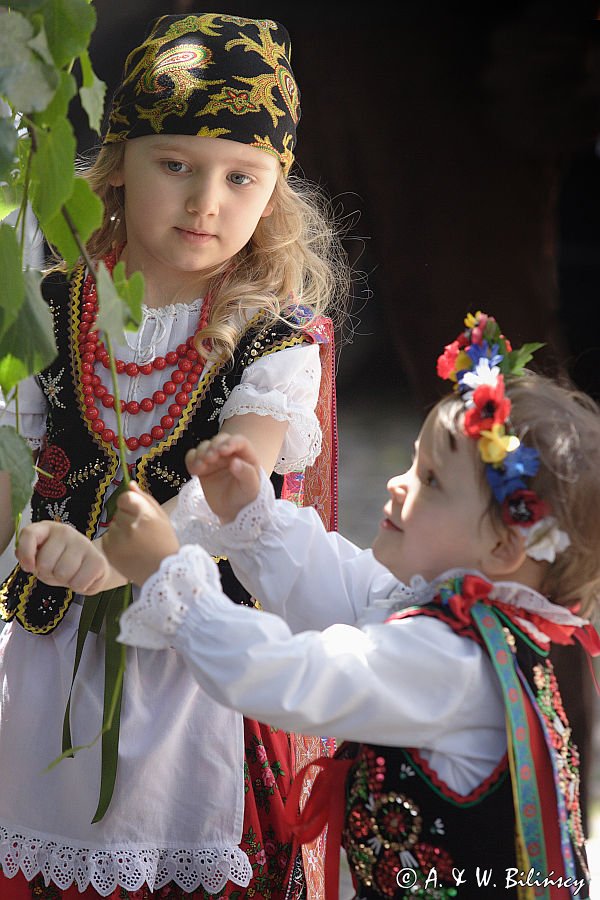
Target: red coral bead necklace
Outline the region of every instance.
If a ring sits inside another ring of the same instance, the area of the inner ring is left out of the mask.
[[[207,325],[209,303],[208,294],[203,304],[198,325],[194,333],[175,349],[144,364],[115,360],[116,372],[127,376],[150,375],[153,370],[163,371],[172,368],[161,389],[139,401],[120,401],[121,412],[137,415],[140,411],[149,412],[164,405],[168,398],[172,399],[167,411],[149,431],[127,438],[125,442],[129,450],[134,451],[141,447],[149,447],[152,443],[161,441],[175,425],[188,402],[190,394],[200,377],[204,364],[194,345],[195,335]],[[96,372],[98,362],[108,369],[110,365],[108,353],[95,327],[98,309],[96,283],[92,274],[88,273],[84,283],[81,321],[79,327],[78,340],[81,357],[81,383],[85,410],[84,415],[92,429],[103,443],[118,448],[118,434],[106,425],[101,417],[97,402],[107,409],[114,408],[115,399]],[[113,252],[103,259],[110,274],[116,263],[117,253]]]

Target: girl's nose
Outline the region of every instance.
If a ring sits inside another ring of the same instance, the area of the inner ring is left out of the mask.
[[[405,474],[392,477],[387,484],[387,490],[393,497],[406,494],[407,486],[406,472]]]
[[[208,180],[204,180],[190,185],[190,189],[186,201],[186,211],[191,214],[195,214],[204,216],[217,215],[219,208],[219,202],[217,186]]]

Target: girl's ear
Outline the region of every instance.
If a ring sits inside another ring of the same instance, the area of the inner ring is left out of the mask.
[[[497,541],[488,555],[488,568],[492,576],[497,578],[512,574],[518,570],[526,560],[525,537],[518,526],[507,526],[497,537]]]
[[[109,177],[108,181],[111,186],[115,187],[119,187],[124,185],[124,177],[122,167]]]

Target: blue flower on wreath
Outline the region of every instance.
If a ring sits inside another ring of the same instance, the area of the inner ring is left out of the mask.
[[[540,463],[538,450],[520,444],[518,448],[506,455],[499,469],[491,465],[486,465],[486,475],[495,497],[501,503],[516,490],[524,490],[527,486],[525,479],[533,476],[537,473]]]
[[[480,344],[471,344],[465,351],[473,363],[474,369],[482,358],[488,361],[490,369],[494,366],[499,366],[505,356],[498,352],[499,346],[498,343],[490,346],[487,340],[483,340]]]

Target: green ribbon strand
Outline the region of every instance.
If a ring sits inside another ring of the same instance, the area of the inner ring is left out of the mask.
[[[126,647],[117,642],[120,616],[132,600],[132,586],[128,584],[86,598],[83,605],[78,630],[73,673],[63,724],[62,754],[47,767],[47,772],[63,759],[74,756],[79,750],[92,748],[98,740],[102,738],[101,757],[101,780],[99,801],[92,823],[100,821],[106,813],[113,795],[117,769],[123,681],[126,661]],[[70,723],[71,697],[85,642],[90,632],[99,633],[105,622],[105,673],[102,729],[90,744],[73,746]]]
[[[126,659],[126,646],[117,642],[120,615],[131,601],[131,584],[112,591],[106,605],[105,676],[102,745],[101,781],[99,802],[92,823],[96,823],[102,819],[110,803],[113,794],[117,771],[123,679]]]

